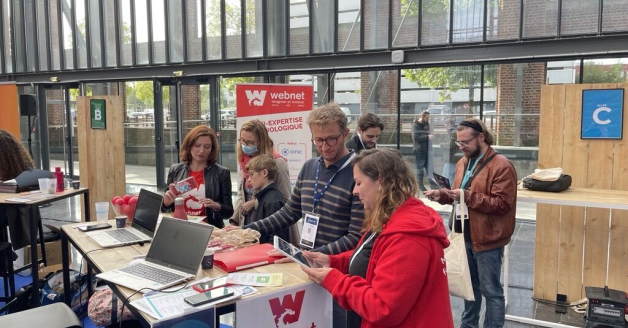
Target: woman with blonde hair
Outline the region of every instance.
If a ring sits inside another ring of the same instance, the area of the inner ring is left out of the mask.
[[[418,188],[416,178],[398,150],[386,149],[373,149],[362,151],[354,160],[355,187],[353,193],[359,197],[365,208],[364,233],[356,249],[335,255],[312,252],[304,253],[324,266],[323,268],[303,268],[311,280],[322,285],[342,307],[348,310],[347,327],[454,327],[451,310],[443,249],[449,245],[442,219],[435,211],[414,197]]]
[[[230,217],[233,213],[233,208],[231,196],[231,181],[229,169],[216,163],[219,151],[217,137],[215,133],[210,127],[202,125],[194,128],[187,133],[181,146],[180,155],[181,163],[174,164],[170,167],[167,178],[168,187],[164,194],[162,211],[172,211],[174,207],[175,194],[169,188],[172,184],[193,176],[198,187],[183,194],[185,211],[190,215],[207,216],[207,222],[219,228],[225,227],[223,220]]]
[[[242,226],[251,223],[256,202],[254,195],[254,188],[252,187],[246,167],[247,163],[253,158],[262,155],[269,155],[273,157],[278,168],[278,172],[274,182],[285,203],[291,195],[291,190],[289,170],[287,160],[274,150],[274,144],[265,126],[260,120],[255,119],[244,123],[240,129],[239,144],[236,151],[238,163],[240,169],[238,175],[238,190],[234,213],[230,220],[231,225]],[[291,241],[299,241],[297,225],[290,226],[290,237]]]

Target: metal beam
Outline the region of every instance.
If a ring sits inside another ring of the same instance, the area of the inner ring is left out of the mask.
[[[401,64],[392,64],[390,60],[391,52],[386,50],[358,53],[307,56],[295,58],[273,58],[187,64],[174,64],[156,67],[137,67],[110,69],[95,69],[84,71],[51,72],[35,74],[14,74],[4,77],[19,83],[32,83],[48,81],[51,76],[57,76],[63,81],[128,80],[155,77],[170,77],[173,70],[182,69],[188,77],[214,75],[240,75],[245,76],[271,74],[286,74],[373,70],[378,69],[397,69],[415,67],[426,67],[474,64],[487,64],[571,60],[589,58],[628,57],[628,35],[617,35],[615,36],[579,38],[557,40],[543,40],[475,45],[429,48],[405,51],[405,62]]]

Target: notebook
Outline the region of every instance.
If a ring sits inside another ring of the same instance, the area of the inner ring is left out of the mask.
[[[175,219],[163,218],[151,244],[146,259],[133,262],[121,268],[98,274],[97,277],[134,290],[147,292],[151,290],[159,290],[194,278],[198,269],[213,230],[213,226],[202,223],[196,223]]]
[[[162,196],[142,188],[139,194],[138,201],[132,224],[130,228],[94,231],[85,233],[87,236],[102,247],[106,248],[134,244],[151,241],[154,234],[160,213],[162,201]]]
[[[268,252],[275,249],[272,244],[258,244],[249,247],[241,248],[231,251],[215,253],[214,258],[214,264],[226,272],[231,272],[238,271],[250,268],[274,263],[277,260],[284,258],[283,256],[275,257],[267,255]]]

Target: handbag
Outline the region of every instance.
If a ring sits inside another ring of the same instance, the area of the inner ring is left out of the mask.
[[[530,190],[536,191],[559,192],[563,191],[567,189],[571,186],[572,180],[570,175],[561,174],[557,180],[553,181],[543,181],[539,180],[529,177],[524,178],[522,182],[524,187]]]
[[[126,305],[122,308],[122,302],[119,301],[116,295],[109,287],[105,287],[94,292],[94,293],[89,300],[88,311],[88,316],[96,326],[108,326],[113,324],[117,324],[121,321],[136,319]],[[117,310],[113,311],[114,306]]]
[[[467,257],[467,252],[464,237],[464,224],[462,221],[462,233],[457,233],[453,228],[448,237],[450,244],[444,251],[444,255],[446,260],[447,276],[450,295],[460,297],[468,301],[475,301]],[[461,208],[466,211],[464,196],[464,191],[460,188],[460,196]],[[455,220],[455,205],[452,213],[452,220]],[[458,213],[463,219],[469,213]]]

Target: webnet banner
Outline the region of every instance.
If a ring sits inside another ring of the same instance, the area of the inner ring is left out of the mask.
[[[312,151],[311,134],[307,122],[307,118],[313,106],[313,85],[265,84],[237,84],[236,91],[237,132],[239,132],[242,125],[249,120],[257,119],[264,123],[275,146],[275,150],[285,158],[288,162],[291,180],[291,184],[294,186],[299,172],[306,161],[311,158]]]
[[[278,328],[282,327],[301,328],[315,328],[332,327],[332,296],[322,287],[313,283],[308,283],[300,286],[283,289],[277,292],[256,297],[244,299],[237,302],[236,321],[238,327]]]

